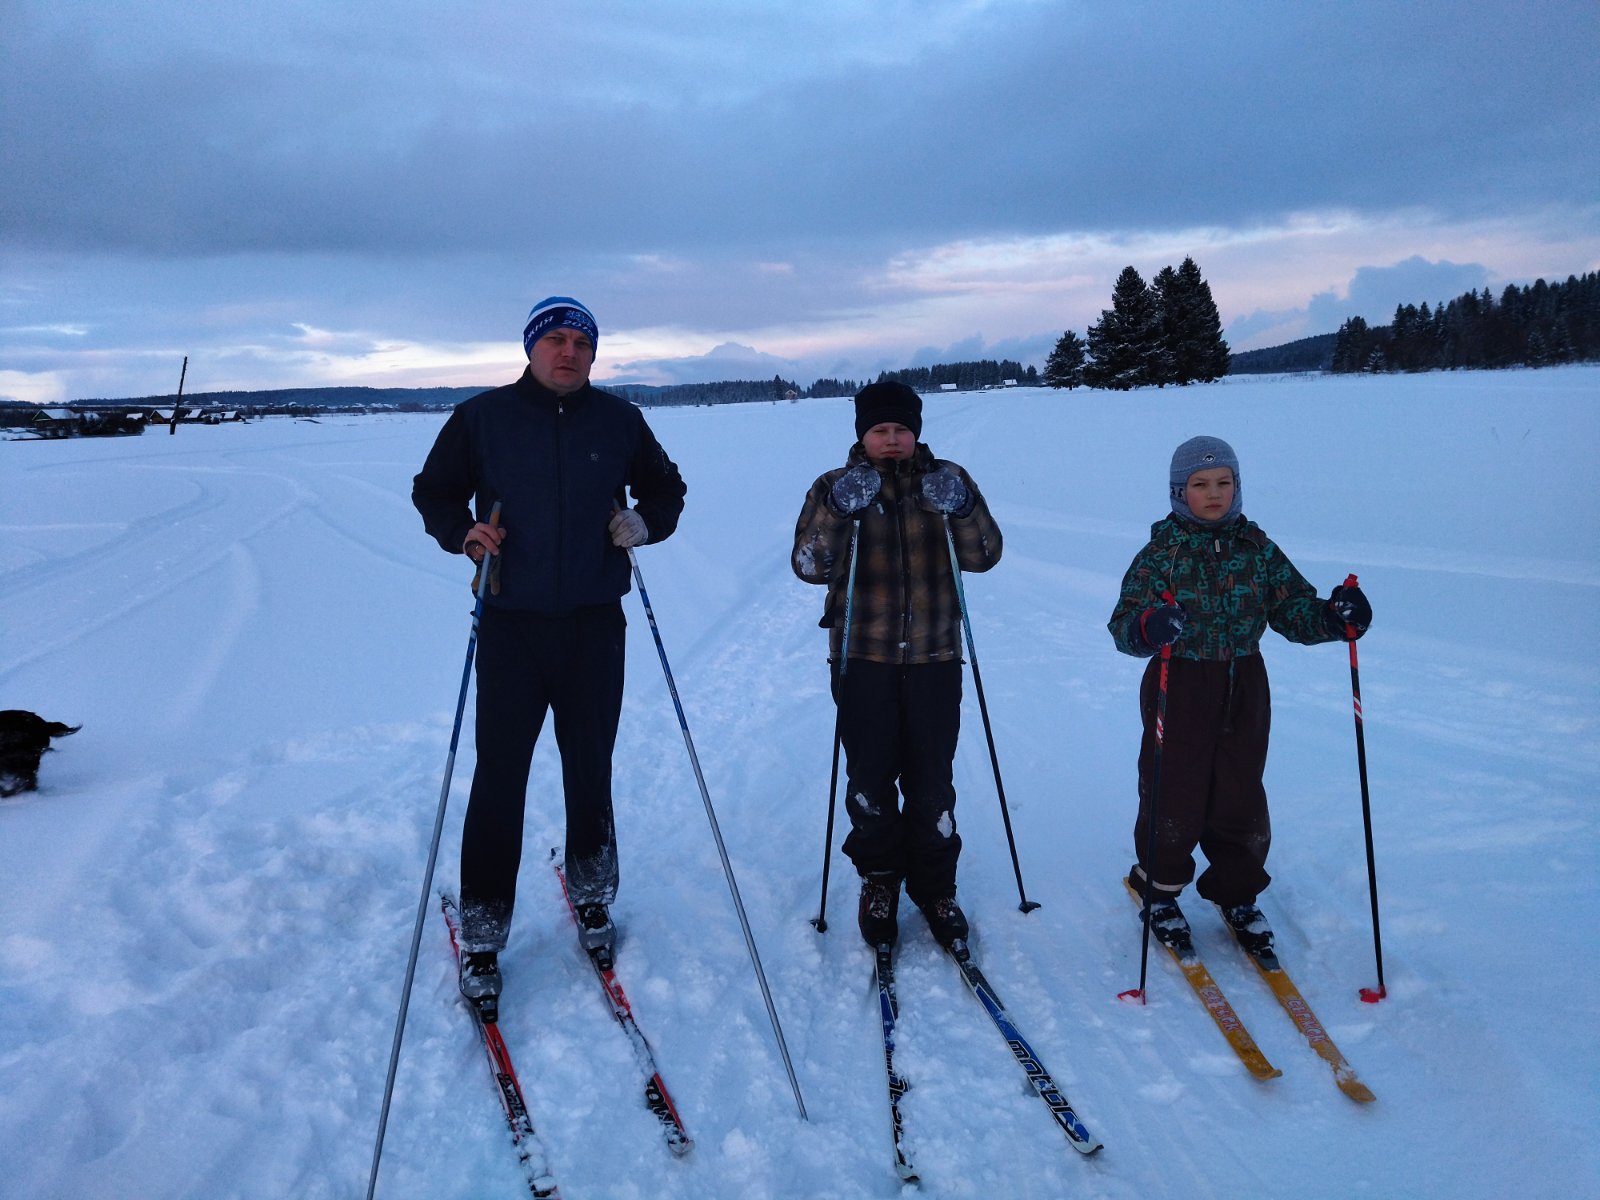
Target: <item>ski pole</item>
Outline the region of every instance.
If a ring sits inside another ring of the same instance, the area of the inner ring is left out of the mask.
[[[1377,1003],[1386,997],[1383,970],[1374,846],[1366,760],[1364,744],[1364,725],[1360,692],[1358,658],[1356,646],[1357,632],[1348,622],[1345,627],[1346,639],[1348,643],[1353,696],[1353,706],[1369,887],[1377,977],[1377,989],[1360,988],[1360,999],[1367,1003]],[[1358,586],[1357,576],[1353,573],[1347,576],[1344,586],[1353,588]]]
[[[1146,996],[1148,953],[1151,930],[1151,904],[1153,881],[1150,871],[1154,865],[1157,820],[1160,796],[1165,714],[1169,668],[1172,648],[1169,642],[1161,648],[1155,728],[1155,747],[1146,841],[1144,884],[1142,891],[1143,907],[1139,986],[1135,989],[1119,993],[1118,999],[1144,1005]],[[1171,590],[1162,592],[1163,603],[1177,603]]]
[[[431,891],[477,642],[485,594],[489,591],[490,554],[486,552],[478,567],[474,580],[475,603],[461,684],[432,834],[393,1039],[367,1191],[367,1200],[373,1199],[378,1174],[423,928],[429,906]],[[490,526],[498,526],[502,503],[495,501],[490,518]]]
[[[990,759],[992,765],[1005,832],[1019,892],[1019,910],[1025,914],[1040,907],[1039,903],[1028,900],[1025,894],[1018,855],[1003,786],[997,754],[985,698],[964,590],[962,575],[958,560],[948,512],[942,516],[953,577],[956,589],[969,657]]]
[[[852,525],[844,620],[837,684],[839,695],[835,697],[836,715],[826,828],[819,913],[812,923],[819,932],[827,932],[825,916],[832,840],[835,816],[838,776],[842,735],[842,696],[848,664],[848,657],[860,521],[858,515]]]
[[[801,1118],[809,1120],[795,1072],[721,833],[655,617],[634,550],[629,546],[626,551],[651,631],[715,842],[747,947]]]

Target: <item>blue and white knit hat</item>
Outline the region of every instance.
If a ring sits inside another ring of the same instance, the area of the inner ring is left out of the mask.
[[[1231,446],[1220,438],[1199,435],[1179,445],[1172,458],[1169,473],[1169,494],[1172,510],[1176,515],[1200,525],[1217,526],[1233,520],[1242,510],[1242,487],[1237,456]],[[1227,467],[1233,473],[1234,491],[1232,503],[1223,517],[1215,521],[1204,521],[1194,515],[1187,504],[1186,489],[1189,477],[1198,471]]]
[[[564,296],[552,296],[540,301],[530,312],[523,335],[525,352],[530,353],[535,342],[552,328],[567,327],[576,329],[587,335],[594,347],[598,348],[598,329],[596,320],[590,311],[575,299]]]

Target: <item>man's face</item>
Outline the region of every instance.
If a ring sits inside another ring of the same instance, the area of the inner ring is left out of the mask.
[[[907,426],[893,422],[884,422],[867,429],[861,439],[867,457],[872,460],[905,460],[911,458],[915,450],[916,436]]]
[[[538,339],[529,352],[530,369],[535,380],[559,396],[578,392],[587,384],[595,353],[594,346],[586,334],[574,328],[560,326],[553,328]]]

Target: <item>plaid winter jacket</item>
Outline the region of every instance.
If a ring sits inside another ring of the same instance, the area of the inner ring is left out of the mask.
[[[1188,616],[1182,636],[1173,645],[1173,657],[1221,662],[1257,653],[1263,632],[1268,625],[1293,643],[1316,644],[1336,639],[1323,623],[1324,600],[1260,528],[1242,516],[1220,529],[1203,528],[1174,515],[1153,524],[1150,541],[1134,560],[1124,577],[1119,600],[1107,625],[1120,652],[1146,658],[1154,653],[1136,629],[1141,613],[1162,603],[1162,593],[1170,589]]]
[[[975,501],[969,516],[949,518],[960,570],[982,573],[1000,560],[1002,535],[975,483],[961,466],[938,459],[920,442],[910,460],[878,466],[882,490],[861,516],[851,617],[849,658],[896,664],[920,664],[960,659],[960,608],[942,515],[920,505],[922,477],[942,465],[959,473]],[[846,465],[819,476],[810,489],[797,523],[791,562],[795,574],[805,582],[828,586],[821,627],[830,629],[830,660],[837,660],[842,644],[852,519],[836,515],[827,501],[833,483],[851,467],[868,461],[859,442],[851,450]]]

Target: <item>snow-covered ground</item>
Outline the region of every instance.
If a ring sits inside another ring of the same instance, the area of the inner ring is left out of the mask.
[[[1404,377],[1255,379],[1123,395],[1029,391],[929,397],[924,440],[973,471],[1007,534],[1004,562],[966,588],[1031,914],[1022,915],[971,682],[960,757],[961,891],[986,973],[1106,1150],[1089,1160],[1070,1150],[987,1018],[913,916],[903,922],[900,1063],[913,1085],[903,1108],[924,1194],[943,1197],[1569,1197],[1600,1194],[1595,912],[1600,909],[1600,633],[1600,368]],[[17,1198],[350,1197],[364,1192],[393,1028],[465,653],[470,605],[463,563],[428,541],[409,502],[410,482],[443,418],[435,415],[268,421],[128,439],[0,442],[0,703],[84,726],[45,760],[41,791],[0,803],[0,1194]],[[628,597],[631,660],[615,778],[624,861],[619,971],[698,1147],[674,1161],[642,1104],[630,1052],[578,950],[544,851],[562,838],[554,746],[540,743],[502,1022],[564,1193],[571,1198],[896,1196],[869,956],[853,929],[853,876],[835,844],[827,935],[815,932],[831,745],[819,593],[791,577],[786,556],[804,489],[852,440],[848,400],[650,412],[691,487],[680,533],[639,557],[810,1114],[797,1115],[637,595]],[[1117,880],[1131,858],[1138,663],[1115,653],[1104,627],[1123,571],[1163,508],[1171,448],[1201,431],[1229,438],[1241,455],[1245,508],[1323,591],[1357,571],[1377,614],[1360,656],[1389,999],[1361,1004],[1375,972],[1346,651],[1267,642],[1275,689],[1273,886],[1263,897],[1288,968],[1379,1101],[1347,1100],[1199,901],[1188,904],[1203,953],[1282,1078],[1252,1081],[1166,958],[1152,958],[1147,1008],[1115,1000],[1138,980],[1139,923]],[[378,1193],[431,1200],[518,1195],[520,1181],[480,1050],[457,1000],[443,923],[428,918]],[[451,885],[472,758],[469,707],[438,879]]]

